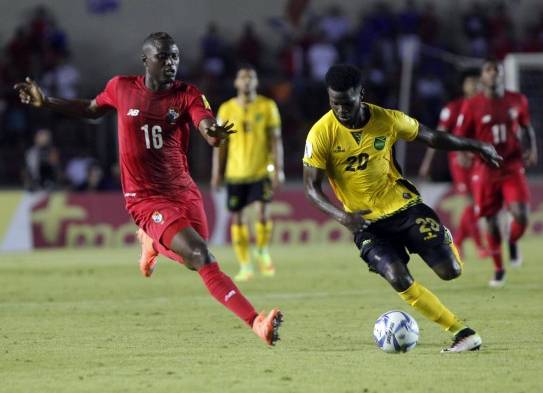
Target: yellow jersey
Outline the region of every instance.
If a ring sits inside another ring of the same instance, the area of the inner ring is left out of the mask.
[[[368,103],[364,103],[369,110],[370,116],[368,123],[361,129],[348,129],[338,121],[331,110],[315,123],[308,133],[303,161],[306,165],[324,170],[336,195],[343,205],[345,210],[350,212],[367,209],[372,211],[364,217],[371,222],[391,215],[407,207],[420,202],[420,196],[413,184],[403,178],[394,158],[393,146],[398,139],[411,141],[417,137],[419,124],[416,120],[399,111],[387,109]]]
[[[235,97],[223,103],[219,108],[217,116],[220,122],[228,120],[233,123],[233,128],[238,132],[229,136],[227,146],[227,159],[225,173],[226,181],[232,183],[242,183],[256,181],[269,176],[268,169],[269,164],[273,163],[270,142],[270,132],[281,126],[281,122],[279,112],[274,101],[258,94],[254,100],[244,108]]]

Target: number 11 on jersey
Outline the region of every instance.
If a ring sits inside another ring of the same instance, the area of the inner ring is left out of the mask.
[[[161,126],[155,125],[151,127],[151,131],[149,134],[149,126],[150,125],[146,124],[139,128],[144,131],[145,140],[146,148],[150,150],[152,146],[155,149],[161,149],[163,145],[162,131]]]

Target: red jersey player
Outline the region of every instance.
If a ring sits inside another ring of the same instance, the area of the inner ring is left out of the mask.
[[[488,228],[488,246],[494,261],[495,271],[494,278],[488,283],[493,287],[503,286],[505,282],[505,272],[502,261],[501,248],[501,236],[498,223],[498,213],[505,204],[513,218],[509,232],[509,241],[513,246],[513,254],[515,253],[516,243],[527,227],[529,194],[525,173],[525,166],[537,163],[537,151],[534,131],[530,123],[527,99],[523,94],[505,90],[503,84],[503,66],[495,60],[486,60],[482,67],[480,80],[484,91],[464,102],[456,129],[457,135],[470,137],[493,144],[504,160],[501,168],[492,168],[479,158],[476,159],[472,175],[472,184],[476,215],[487,218]],[[523,153],[522,141],[527,138],[530,142],[530,147]],[[513,263],[518,256],[512,255]]]
[[[198,272],[211,295],[245,322],[269,345],[273,345],[278,338],[278,330],[282,320],[282,313],[276,308],[268,314],[258,314],[228,276],[223,273],[207,246],[208,228],[201,195],[189,173],[186,154],[189,137],[190,123],[194,124],[209,144],[218,145],[230,134],[232,125],[217,123],[204,96],[195,86],[175,80],[179,61],[179,50],[173,39],[165,32],[148,35],[142,46],[142,59],[145,69],[145,76],[117,76],[110,80],[103,91],[93,100],[67,100],[45,96],[37,84],[28,78],[15,86],[23,103],[88,118],[98,118],[113,109],[117,110],[119,150],[122,186],[127,210],[139,228],[138,237],[142,244],[140,268],[145,276],[150,276],[155,266],[158,253],[163,254]]]
[[[457,244],[460,250],[464,241],[467,237],[472,237],[476,244],[480,256],[486,256],[487,252],[482,244],[481,237],[474,211],[474,206],[471,196],[471,173],[473,166],[473,156],[467,153],[461,155],[456,152],[449,152],[448,156],[449,162],[449,167],[455,192],[465,194],[470,199],[470,203],[466,206],[461,216],[460,223],[454,237]],[[457,119],[464,101],[477,93],[477,88],[479,75],[473,71],[467,71],[462,76],[462,83],[463,97],[450,101],[441,111],[437,130],[441,131],[454,133]],[[428,148],[421,165],[419,172],[419,176],[425,178],[429,176],[432,161],[435,154],[435,149]]]

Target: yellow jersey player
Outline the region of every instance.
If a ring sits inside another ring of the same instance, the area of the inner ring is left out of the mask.
[[[409,252],[418,254],[441,279],[450,280],[460,276],[462,264],[449,232],[441,223],[435,212],[423,202],[415,186],[404,178],[394,158],[394,143],[400,139],[408,141],[418,140],[436,149],[474,151],[497,167],[502,159],[490,144],[432,130],[401,112],[384,108],[364,102],[360,71],[355,66],[340,64],[331,67],[325,76],[331,110],[315,123],[308,134],[304,156],[304,185],[307,196],[317,207],[352,231],[361,257],[367,264],[370,271],[380,274],[405,301],[426,317],[454,335],[453,344],[442,352],[461,352],[479,349],[482,342],[481,337],[449,311],[432,292],[413,279],[408,269]],[[336,207],[322,191],[322,181],[326,175],[343,208]]]
[[[239,67],[234,83],[238,95],[223,103],[218,110],[218,120],[227,119],[232,122],[238,131],[234,136],[218,148],[214,149],[212,175],[212,188],[217,189],[225,180],[227,191],[227,208],[232,213],[231,236],[233,247],[240,265],[240,271],[235,277],[235,281],[246,281],[255,276],[249,251],[250,241],[249,229],[242,215],[245,207],[255,202],[257,206],[258,216],[255,226],[256,236],[256,250],[255,255],[261,274],[269,277],[274,276],[275,270],[268,248],[272,230],[272,222],[270,218],[269,205],[274,191],[280,183],[284,182],[282,141],[280,116],[276,105],[273,100],[257,94],[258,79],[256,71],[251,65],[246,64]]]

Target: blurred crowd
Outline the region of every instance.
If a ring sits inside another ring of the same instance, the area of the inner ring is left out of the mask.
[[[352,62],[362,68],[367,101],[397,109],[403,61],[413,59],[413,67],[409,113],[427,125],[434,127],[442,104],[460,93],[458,77],[471,60],[490,56],[502,59],[509,51],[543,52],[543,9],[533,11],[534,20],[516,26],[510,17],[513,5],[498,1],[474,2],[453,18],[441,14],[433,2],[406,0],[402,6],[393,8],[385,1],[376,1],[356,20],[336,4],[321,10],[311,9],[309,0],[287,1],[285,16],[267,19],[266,26],[275,40],[268,40],[259,35],[253,22],[246,22],[239,37],[225,35],[218,22],[211,22],[199,43],[199,59],[185,59],[181,78],[195,83],[207,96],[214,108],[234,94],[232,79],[238,63],[248,62],[256,66],[260,79],[260,91],[276,100],[282,116],[287,178],[294,179],[301,177],[300,160],[308,127],[328,109],[327,97],[322,81],[329,66],[338,62]],[[12,83],[32,74],[48,94],[66,98],[77,97],[80,74],[71,61],[69,38],[45,6],[35,9],[7,42],[0,65],[0,185],[24,184],[29,189],[107,190],[118,188],[118,169],[115,162],[116,148],[114,122],[89,123],[66,118],[60,115],[33,110],[18,103],[12,89]],[[193,137],[191,169],[195,178],[202,181],[209,177],[209,148]],[[419,162],[414,159],[407,161],[407,172],[414,173]],[[438,178],[446,176],[445,162]],[[279,42],[271,46],[268,41]],[[96,91],[104,85],[102,80]]]

